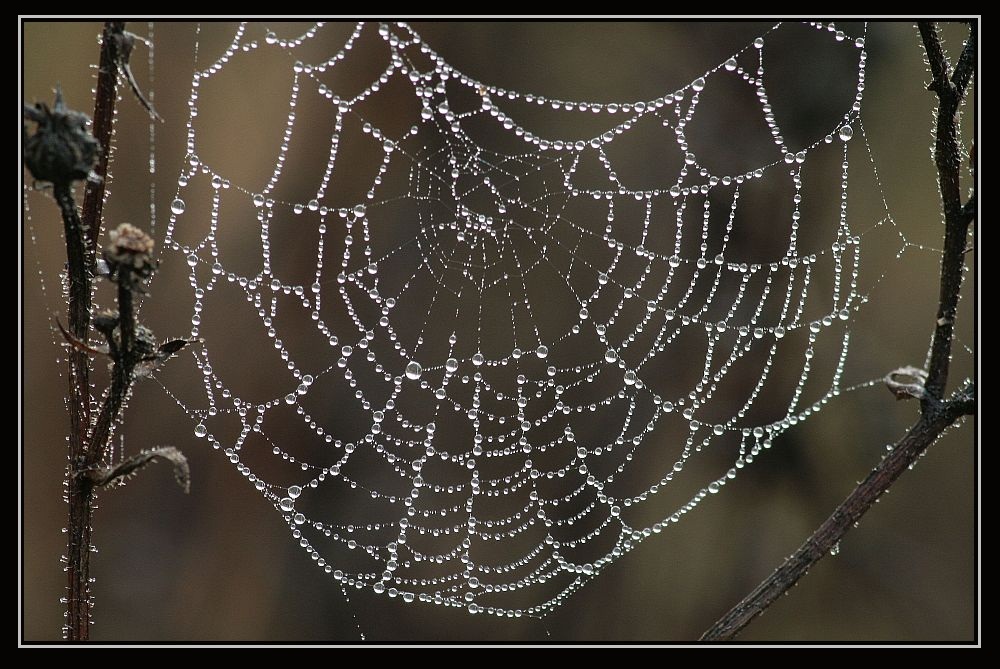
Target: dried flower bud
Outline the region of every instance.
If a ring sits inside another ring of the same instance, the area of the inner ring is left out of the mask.
[[[137,358],[145,358],[151,356],[158,348],[157,342],[154,333],[147,327],[138,323],[135,329],[135,348],[134,353]]]
[[[69,109],[65,106],[61,91],[57,87],[54,104],[51,109],[44,103],[36,103],[34,107],[25,106],[23,112],[25,117],[37,125],[36,131],[30,137],[25,129],[23,146],[24,162],[36,180],[67,186],[73,181],[87,179],[99,153],[99,144],[87,129],[89,119],[85,114]]]
[[[102,333],[106,338],[110,339],[113,335],[119,324],[119,315],[117,311],[104,311],[95,316],[93,322],[95,329]]]
[[[128,223],[123,223],[109,233],[110,243],[104,252],[104,256],[111,270],[112,280],[126,280],[131,281],[135,278],[143,279],[149,276],[155,268],[156,264],[151,255],[154,247],[154,241],[140,229]]]
[[[143,324],[136,323],[133,331],[134,339],[132,354],[134,361],[138,363],[160,363],[188,343],[188,340],[176,340],[167,342],[160,347],[152,330]],[[120,316],[118,311],[108,310],[95,315],[93,321],[95,329],[105,336],[108,343],[107,350],[101,351],[116,359],[121,349],[121,341]]]

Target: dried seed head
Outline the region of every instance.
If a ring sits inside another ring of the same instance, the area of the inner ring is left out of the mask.
[[[24,128],[23,152],[24,162],[36,180],[67,186],[73,181],[87,179],[99,153],[99,144],[87,129],[89,119],[85,114],[69,109],[65,106],[61,91],[57,87],[54,104],[51,109],[44,103],[37,103],[32,107],[25,106],[23,112],[25,117],[37,125],[35,132],[29,136]]]
[[[111,270],[112,277],[120,281],[127,277],[131,281],[133,276],[142,279],[147,277],[155,270],[156,264],[151,255],[154,247],[154,241],[140,229],[128,223],[123,223],[109,233],[110,243],[104,251],[104,256]]]

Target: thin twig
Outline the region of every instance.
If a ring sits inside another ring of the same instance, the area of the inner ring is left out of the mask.
[[[936,125],[934,154],[945,221],[945,237],[942,258],[939,304],[926,386],[928,398],[939,399],[943,396],[947,381],[954,325],[963,273],[963,253],[971,217],[963,215],[960,186],[960,175],[962,159],[958,131],[958,114],[963,94],[948,78],[950,67],[943,53],[937,28],[933,22],[920,22],[918,26],[925,45],[934,79],[928,88],[937,94],[939,101]],[[970,36],[959,61],[974,67],[976,40]]]
[[[959,95],[964,97],[967,86],[975,72],[975,68],[977,52],[977,36],[974,25],[967,42],[959,59],[955,67],[951,82],[955,85]]]
[[[816,531],[760,585],[708,629],[700,639],[707,641],[732,640],[747,625],[796,584],[812,566],[826,555],[883,494],[950,425],[963,416],[974,414],[976,409],[975,388],[971,383],[949,399],[944,399],[950,360],[954,326],[963,275],[964,253],[969,224],[975,219],[976,203],[975,193],[963,206],[960,191],[961,152],[958,137],[958,113],[966,87],[974,74],[976,59],[975,23],[970,26],[970,34],[954,76],[949,80],[950,66],[944,54],[936,24],[923,21],[918,24],[934,79],[928,88],[937,94],[939,101],[936,130],[935,159],[945,221],[945,240],[941,266],[939,303],[929,366],[925,377],[922,370],[897,370],[887,377],[887,384],[896,394],[921,398],[921,416],[907,434]],[[895,376],[904,373],[919,383],[901,384]]]
[[[119,71],[114,51],[115,35],[120,34],[124,31],[125,21],[109,21],[104,24],[102,36],[92,129],[92,133],[101,146],[100,156],[93,170],[99,178],[87,181],[82,210],[82,220],[86,230],[87,250],[91,265],[95,262],[103,209],[111,147],[111,137],[115,112]]]
[[[938,437],[948,427],[969,409],[969,401],[964,405],[949,405],[949,411],[937,411],[929,418],[922,417],[868,476],[860,483],[811,536],[766,579],[738,604],[710,627],[700,638],[704,641],[732,640],[747,625],[790,589],[847,534],[897,478],[903,474]]]
[[[132,383],[135,363],[133,354],[135,326],[132,289],[126,282],[120,282],[118,286],[119,325],[121,334],[112,369],[111,387],[98,415],[90,440],[95,445],[84,466],[90,468],[96,466],[103,457],[103,447],[107,442],[111,429],[118,417]]]

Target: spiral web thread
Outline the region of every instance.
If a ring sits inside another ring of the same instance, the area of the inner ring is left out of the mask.
[[[491,86],[451,67],[406,24],[359,24],[334,56],[304,63],[297,53],[324,33],[320,23],[297,38],[282,38],[260,25],[242,24],[221,58],[194,73],[191,89],[186,171],[180,175],[166,233],[166,251],[187,259],[194,299],[191,336],[207,338],[195,357],[204,379],[205,403],[178,402],[196,424],[194,433],[221,451],[287,522],[292,534],[319,567],[346,587],[502,616],[545,616],[608,566],[718,492],[776,438],[840,393],[853,313],[867,300],[858,284],[862,238],[847,218],[848,145],[863,129],[860,118],[866,59],[863,34],[846,36],[832,25],[811,24],[818,36],[857,58],[857,89],[839,121],[804,147],[787,146],[765,87],[764,54],[782,23],[679,90],[648,101],[611,104],[550,99]],[[263,187],[236,183],[199,158],[198,102],[227,65],[259,49],[286,55],[293,82],[286,126],[271,176]],[[704,94],[724,77],[741,82],[755,95],[780,159],[737,174],[712,174],[686,136]],[[252,306],[288,373],[270,400],[243,399],[210,364],[232,344],[209,338],[200,326],[207,294],[229,283]],[[790,185],[792,205],[782,254],[765,261],[747,261],[730,240],[740,229],[742,191],[768,175]],[[305,96],[318,97],[334,120],[332,134],[311,139],[330,148],[328,161],[312,198],[288,201],[276,196],[293,136],[317,131],[297,124],[296,107]],[[819,150],[838,153],[841,203],[835,229],[815,254],[798,249],[804,167]],[[652,122],[666,130],[680,159],[673,186],[634,190],[617,173],[612,148],[635,127]],[[250,275],[229,268],[217,242],[221,229],[246,223],[223,215],[236,199],[252,206],[261,243],[260,270]],[[351,132],[382,158],[364,199],[331,207],[331,179],[351,167],[337,153]],[[277,226],[304,226],[319,237],[311,252],[313,283],[288,283],[272,266],[271,233]],[[601,119],[607,130],[587,137],[551,137],[529,132],[506,107],[518,105]],[[389,65],[354,96],[341,98],[323,75],[350,66],[359,39],[384,42]],[[401,84],[417,102],[411,128],[393,135],[365,119],[385,88]],[[326,360],[296,357],[283,342],[282,316],[289,311],[303,314],[327,351]],[[190,185],[197,179],[211,180],[209,233],[193,243],[181,234],[192,219]],[[743,390],[727,415],[706,410],[740,364],[753,366],[755,383]],[[755,421],[757,403],[778,366],[794,380],[777,415]],[[805,403],[817,345],[826,339],[829,361],[814,402]],[[309,438],[283,441],[270,430],[279,412],[291,412]],[[294,480],[268,481],[267,468],[250,464],[252,450],[290,467]],[[508,140],[503,150],[487,146],[476,137],[475,122]],[[241,428],[232,439],[214,433],[213,420],[236,416]],[[660,392],[661,380],[680,364],[697,374]],[[324,385],[339,389],[337,406],[308,404]],[[358,417],[349,427],[337,416],[348,410]],[[689,355],[695,341],[701,360]]]

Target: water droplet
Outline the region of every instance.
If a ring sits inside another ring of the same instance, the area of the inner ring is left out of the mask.
[[[636,384],[637,378],[635,372],[630,370],[625,373],[624,378],[624,383],[629,386]]]
[[[536,350],[536,354],[538,358],[543,359],[547,357],[548,353],[548,349],[545,345],[540,345]]]
[[[265,202],[265,197],[261,194],[254,194],[252,200],[254,206],[259,208],[263,206]]]
[[[754,40],[753,45],[755,48],[760,49],[764,46],[764,39],[761,37],[759,37]]]
[[[448,373],[453,373],[457,370],[459,366],[459,362],[454,358],[448,358],[445,364],[445,368]]]
[[[185,211],[186,205],[183,199],[177,198],[172,201],[170,208],[172,213],[178,215],[182,214]]]
[[[206,436],[208,432],[207,428],[204,424],[200,423],[195,427],[194,431],[195,437],[202,438]]]
[[[617,359],[617,354],[613,349],[608,349],[604,356],[605,361],[609,363],[614,363]]]
[[[406,365],[405,372],[406,379],[417,380],[421,377],[422,371],[421,365],[415,361],[411,361]]]
[[[279,506],[282,511],[289,512],[294,510],[294,500],[288,497],[284,497],[279,502]]]
[[[192,253],[187,256],[187,264],[192,267],[196,266],[198,263],[198,255]]]
[[[291,499],[295,499],[299,497],[302,492],[302,487],[295,485],[288,487],[288,494]]]
[[[586,320],[589,316],[589,312],[587,308],[585,307],[584,307],[580,309],[579,314],[579,318],[582,320]]]
[[[482,353],[477,353],[472,356],[472,361],[475,366],[480,366],[485,363],[485,358]]]
[[[838,135],[841,140],[845,142],[849,141],[853,136],[853,128],[849,125],[845,125],[840,128]]]
[[[265,38],[265,42],[268,44],[275,44],[278,40],[276,34],[272,31],[267,31]]]
[[[692,89],[695,91],[700,91],[705,88],[706,82],[703,77],[699,77],[692,82]]]
[[[362,204],[358,204],[353,208],[353,212],[355,216],[360,217],[364,216],[366,212],[366,206]]]
[[[831,547],[829,552],[831,556],[837,556],[840,552],[841,547],[839,541],[836,543]]]
[[[727,71],[733,71],[737,68],[738,64],[735,58],[731,58],[726,61],[724,66]]]

